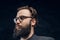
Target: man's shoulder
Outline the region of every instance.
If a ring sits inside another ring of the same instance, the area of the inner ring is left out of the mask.
[[[33,37],[29,40],[53,40],[55,39],[51,37],[41,36],[33,35]]]

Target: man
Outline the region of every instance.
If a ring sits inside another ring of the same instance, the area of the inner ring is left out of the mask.
[[[14,32],[13,35],[14,40],[38,40],[42,39],[43,40],[43,38],[39,37],[41,36],[37,36],[34,34],[34,30],[36,23],[37,25],[37,12],[34,8],[26,6],[22,7],[21,7],[16,10],[18,11],[16,17],[15,19],[14,17],[14,21],[16,25],[15,26]],[[44,39],[44,40],[45,40],[46,39]]]

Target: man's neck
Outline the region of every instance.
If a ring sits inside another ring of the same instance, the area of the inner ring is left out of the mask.
[[[32,26],[30,34],[29,33],[28,37],[24,38],[19,39],[21,40],[27,40],[33,36],[34,32],[34,28]]]

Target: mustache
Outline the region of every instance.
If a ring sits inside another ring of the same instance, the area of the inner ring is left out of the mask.
[[[16,23],[15,28],[21,29],[23,27],[21,25],[17,25]]]
[[[16,25],[16,26],[20,26],[21,28],[21,25],[17,24]]]

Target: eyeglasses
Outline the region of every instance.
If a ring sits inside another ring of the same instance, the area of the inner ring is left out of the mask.
[[[23,20],[27,18],[33,18],[33,17],[21,16],[14,18],[14,22],[16,23],[18,19],[19,21]]]

